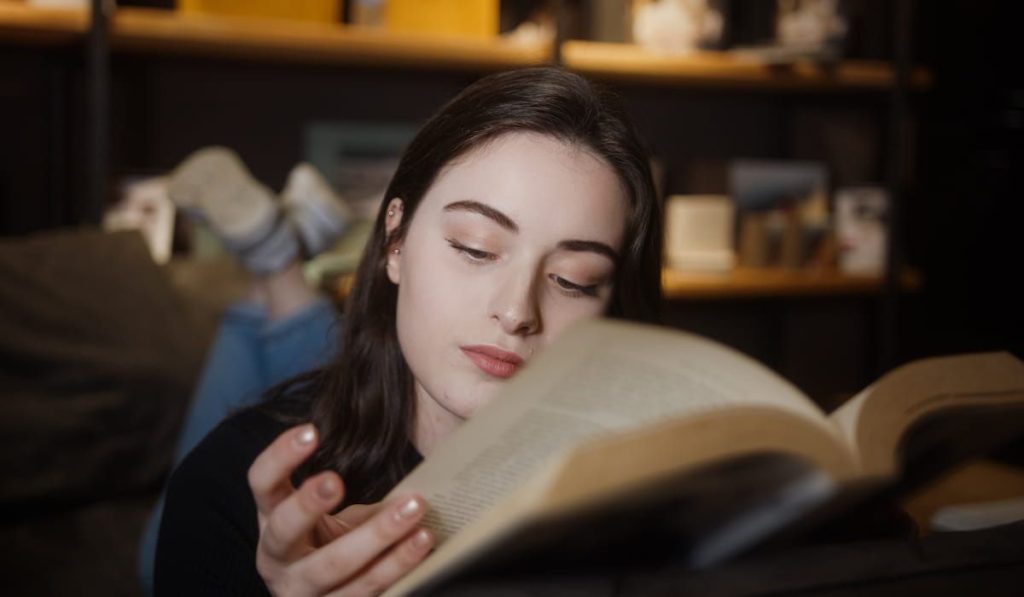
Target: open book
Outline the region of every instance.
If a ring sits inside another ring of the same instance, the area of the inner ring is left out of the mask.
[[[527,552],[561,554],[600,544],[605,537],[638,525],[644,515],[685,538],[688,561],[696,566],[723,560],[843,496],[861,495],[941,469],[952,460],[1024,434],[1024,363],[1008,353],[970,354],[917,361],[890,372],[828,416],[794,386],[754,360],[713,341],[681,331],[606,320],[591,320],[575,325],[509,382],[500,395],[445,441],[393,491],[421,493],[430,505],[424,524],[436,534],[437,550],[387,593],[404,594],[489,562],[508,560]]]

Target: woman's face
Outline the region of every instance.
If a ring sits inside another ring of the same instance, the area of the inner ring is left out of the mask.
[[[421,201],[396,252],[389,253],[388,275],[398,286],[397,331],[401,349],[414,376],[417,407],[416,446],[424,453],[494,396],[505,382],[574,321],[604,313],[611,299],[617,255],[621,252],[628,208],[626,196],[612,168],[588,151],[536,133],[509,133],[473,151],[445,167]],[[393,200],[387,228],[394,229],[402,216],[401,203]]]

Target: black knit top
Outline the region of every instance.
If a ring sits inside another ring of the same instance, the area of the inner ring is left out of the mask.
[[[248,469],[257,456],[284,431],[297,423],[287,422],[294,414],[296,401],[288,399],[287,413],[278,416],[267,404],[240,412],[221,423],[185,458],[170,478],[156,552],[154,587],[156,595],[265,595],[269,593],[255,567],[255,555],[259,537],[256,507],[247,480]],[[422,459],[413,451],[406,463],[409,471]]]

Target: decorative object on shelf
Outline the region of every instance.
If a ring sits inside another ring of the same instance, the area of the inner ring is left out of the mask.
[[[848,25],[843,13],[841,0],[777,0],[774,27],[774,41],[768,44],[757,41],[737,44],[733,52],[738,58],[770,65],[783,65],[806,60],[822,63],[834,63],[842,58]]]
[[[724,272],[733,268],[736,260],[734,249],[734,232],[735,206],[729,197],[720,195],[674,195],[667,198],[665,214],[665,255],[667,264],[673,268],[686,271],[715,271]]]
[[[824,164],[815,161],[739,159],[730,163],[729,172],[729,183],[730,191],[739,209],[752,210],[764,210],[792,203],[813,205],[807,209],[813,210],[807,215],[821,219],[826,205],[827,181],[827,170]]]
[[[339,22],[343,0],[294,0],[287,2],[272,0],[178,0],[178,7],[183,13],[249,16],[328,23]]]
[[[553,8],[548,2],[543,2],[534,7],[530,13],[507,32],[502,33],[502,38],[513,43],[529,46],[534,45],[551,45],[555,42],[557,26]]]
[[[498,35],[500,21],[499,0],[474,0],[470,2],[463,0],[386,0],[384,9],[386,26],[390,31],[412,33],[431,33],[490,39]]]
[[[348,17],[351,24],[355,25],[371,27],[381,27],[385,26],[385,8],[386,0],[350,0]]]
[[[821,245],[829,233],[829,220],[827,196],[827,169],[819,162],[755,160],[739,160],[730,164],[729,175],[730,191],[740,213],[740,264],[752,267],[779,266],[789,268],[800,268],[808,265],[810,261],[819,262],[823,254]]]
[[[170,260],[174,230],[175,208],[167,193],[167,181],[165,177],[128,178],[121,183],[121,200],[106,210],[102,225],[104,231],[138,230],[143,237],[155,262],[162,264]]]
[[[738,261],[742,266],[750,268],[763,268],[769,266],[772,260],[771,240],[769,236],[769,221],[774,212],[744,212],[739,217]]]
[[[839,0],[778,0],[778,10],[776,26],[777,40],[783,47],[822,51],[840,45],[847,31],[847,24],[839,10]]]
[[[839,247],[839,268],[843,273],[857,274],[881,275],[885,273],[889,200],[888,193],[883,187],[843,187],[835,192],[835,222],[837,239]]]
[[[704,43],[716,43],[721,36],[723,21],[721,13],[713,7],[709,0],[634,0],[633,35],[634,42],[650,50],[664,54],[685,54],[694,52]]]

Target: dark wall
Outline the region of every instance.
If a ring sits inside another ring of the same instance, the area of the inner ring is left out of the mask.
[[[70,74],[77,57],[63,50],[40,51],[28,48],[0,46],[0,172],[0,234],[20,234],[74,221],[73,203],[66,195],[69,186],[64,176],[68,163],[68,143],[73,115],[69,113]]]
[[[911,259],[922,268],[928,282],[925,294],[907,305],[906,349],[911,355],[923,353],[1007,349],[1024,358],[1024,297],[1021,280],[1024,275],[1024,219],[1024,86],[1022,12],[1020,2],[983,0],[976,2],[919,2],[921,53],[933,66],[936,84],[922,112],[918,174],[908,209]]]
[[[290,167],[303,158],[303,129],[309,122],[338,120],[403,121],[418,124],[463,87],[476,78],[471,74],[282,64],[272,65],[229,61],[148,56],[119,56],[114,60],[115,84],[113,169],[117,172],[169,169],[196,148],[211,144],[226,144],[236,149],[258,177],[274,188],[280,188]]]

